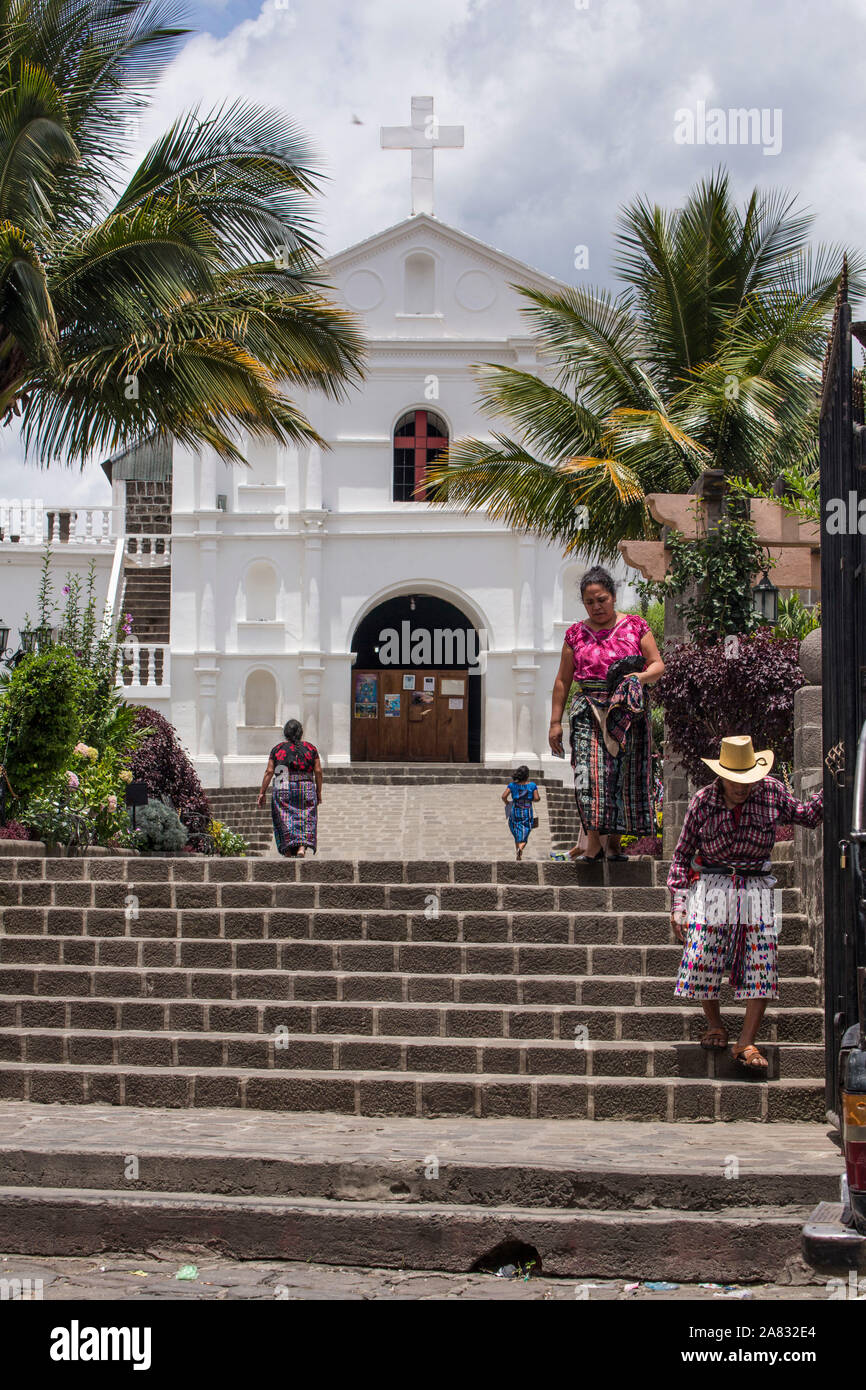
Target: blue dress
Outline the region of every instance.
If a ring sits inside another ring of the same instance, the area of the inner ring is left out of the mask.
[[[516,844],[520,845],[528,840],[532,827],[534,799],[536,784],[531,781],[524,783],[511,782],[507,785],[513,801],[508,805],[508,824]]]

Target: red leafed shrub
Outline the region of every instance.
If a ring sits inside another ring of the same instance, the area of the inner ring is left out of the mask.
[[[653,836],[646,836],[638,839],[626,846],[624,852],[631,857],[646,855],[660,858],[662,853],[662,842],[660,838]]]
[[[722,736],[748,733],[755,749],[772,748],[777,761],[790,761],[793,753],[793,696],[805,679],[798,663],[799,640],[777,641],[765,627],[753,634],[730,637],[718,643],[694,642],[671,645],[664,650],[665,674],[656,689],[666,717],[666,750],[678,754],[693,780],[703,786],[714,776],[700,758],[718,756]]]
[[[192,847],[198,848],[196,831],[206,831],[211,815],[209,803],[193,766],[185,750],[179,741],[174,726],[158,712],[141,706],[136,713],[135,728],[151,730],[132,755],[130,766],[134,779],[145,783],[150,796],[169,801],[182,821],[190,830]]]
[[[27,840],[31,838],[30,832],[28,828],[18,822],[13,820],[7,822],[0,827],[0,838],[4,839]]]

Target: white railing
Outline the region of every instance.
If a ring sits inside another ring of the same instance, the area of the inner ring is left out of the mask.
[[[0,540],[32,546],[54,545],[111,546],[122,531],[122,509],[112,507],[68,508],[46,505],[42,499],[12,499],[0,497]]]
[[[123,580],[123,565],[124,543],[122,537],[117,537],[115,541],[114,557],[111,570],[103,615],[103,636],[108,636],[114,633],[117,621],[116,616],[120,600]]]
[[[170,686],[170,645],[161,643],[143,643],[131,638],[119,648],[117,686],[126,690],[133,686],[137,693],[160,692]]]
[[[164,533],[128,533],[125,539],[127,563],[135,567],[152,567],[165,566],[171,564],[171,535]]]

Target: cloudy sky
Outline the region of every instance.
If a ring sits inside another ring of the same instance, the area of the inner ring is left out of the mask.
[[[552,0],[273,0],[199,0],[188,7],[192,35],[170,66],[141,130],[142,149],[182,110],[241,97],[286,110],[312,141],[327,179],[319,207],[320,236],[326,254],[337,251],[409,215],[409,153],[379,149],[379,126],[408,124],[412,94],[434,95],[440,122],[465,126],[465,148],[436,155],[436,216],[536,267],[570,282],[614,284],[611,263],[617,210],[638,194],[674,206],[696,181],[723,162],[742,196],[756,186],[787,189],[815,214],[814,239],[866,248],[866,96],[861,75],[866,43],[866,0],[823,0],[819,9],[800,0]],[[0,471],[4,493],[102,504],[109,492],[101,470],[40,472],[22,464],[13,431],[0,431]],[[678,110],[698,113],[701,102],[707,112],[745,107],[766,111],[764,144],[688,144],[675,139]],[[588,247],[589,270],[574,269],[576,246]]]

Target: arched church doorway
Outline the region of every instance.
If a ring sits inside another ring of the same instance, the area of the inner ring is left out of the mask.
[[[411,594],[386,600],[360,621],[351,643],[356,659],[351,674],[351,755],[353,761],[478,762],[481,758],[481,714],[486,645],[472,622],[454,605],[433,595]]]

